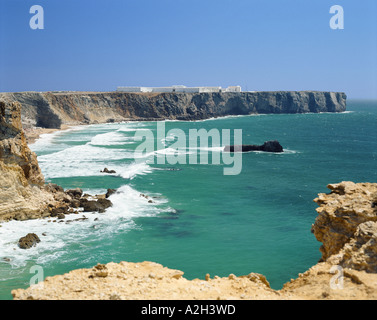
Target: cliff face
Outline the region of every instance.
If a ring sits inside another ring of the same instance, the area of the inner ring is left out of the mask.
[[[377,299],[377,184],[367,183],[356,184],[351,182],[328,185],[330,194],[320,194],[315,200],[320,206],[317,210],[319,214],[313,226],[313,231],[318,240],[323,243],[321,250],[323,254],[322,261],[283,286],[282,290],[272,290],[265,276],[254,273],[244,276],[213,277],[206,275],[205,280],[195,279],[190,281],[184,278],[182,271],[169,269],[159,264],[150,262],[136,263],[121,262],[95,266],[91,269],[73,270],[67,274],[46,278],[44,282],[24,290],[20,289],[11,291],[15,300],[32,299],[89,299],[150,299],[154,300],[185,299],[189,300],[198,299],[284,299],[299,299],[320,300],[324,299],[353,300]]]
[[[61,124],[103,123],[109,121],[169,119],[188,120],[196,120],[229,115],[243,115],[259,113],[263,114],[274,113],[341,112],[346,110],[346,97],[345,93],[307,91],[299,92],[282,92],[253,92],[231,93],[123,93],[116,92],[98,93],[71,92],[59,93],[37,93],[33,92],[17,93],[6,93],[0,94],[0,98],[21,102],[23,108],[22,113],[24,128],[29,125],[48,128],[60,128]]]
[[[322,261],[330,261],[341,266],[369,272],[377,273],[377,184],[367,183],[356,184],[352,182],[343,182],[338,184],[331,184],[327,186],[331,190],[331,194],[320,194],[314,201],[321,206],[316,210],[319,214],[312,228],[313,233],[319,241],[323,243],[320,249],[322,253]]]
[[[25,136],[22,129],[21,118],[21,105],[17,102],[0,102],[0,200],[0,220],[7,220],[11,218],[24,216],[31,217],[40,212],[42,207],[50,200],[50,196],[41,189],[44,184],[44,178],[38,165],[36,155],[28,149]]]

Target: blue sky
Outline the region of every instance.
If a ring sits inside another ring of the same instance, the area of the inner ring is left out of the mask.
[[[331,0],[105,0],[0,0],[0,91],[44,91],[57,90],[98,91],[113,91],[118,86],[165,86],[179,84],[190,86],[216,86],[241,85],[244,90],[310,90],[343,91],[351,98],[377,98],[377,0]],[[32,30],[28,24],[32,16],[29,12],[31,5],[41,5],[44,9],[44,30]],[[330,7],[337,4],[344,7],[344,30],[334,30],[330,28]]]

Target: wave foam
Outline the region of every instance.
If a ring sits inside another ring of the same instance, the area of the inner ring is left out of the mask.
[[[101,134],[99,134],[93,137],[89,143],[90,145],[99,146],[104,146],[121,145],[130,144],[134,143],[133,139],[129,137],[127,137],[116,131],[114,132],[109,132]]]
[[[52,222],[55,218],[50,218],[22,221],[13,221],[2,223],[0,230],[0,240],[1,254],[2,258],[7,258],[8,263],[14,268],[25,266],[28,261],[33,261],[37,264],[42,264],[56,260],[64,260],[65,256],[70,257],[74,256],[78,257],[82,255],[84,250],[91,250],[93,242],[97,242],[104,238],[108,239],[117,233],[126,232],[137,227],[133,219],[139,217],[151,217],[172,209],[166,206],[167,200],[150,194],[146,197],[141,195],[141,193],[128,185],[124,185],[117,190],[117,192],[110,196],[113,206],[107,209],[106,213],[83,213],[67,215],[65,219]],[[41,240],[36,246],[26,250],[18,247],[18,240],[29,232],[36,233]],[[73,221],[77,219],[83,219],[78,221]],[[77,251],[76,255],[73,251]],[[151,204],[150,199],[153,199]]]
[[[130,159],[134,159],[134,153],[130,151],[121,149],[107,149],[86,144],[84,145],[71,147],[58,152],[40,156],[38,157],[38,161],[43,173],[46,178],[71,177],[76,176],[92,176],[99,175],[100,170],[109,165],[109,162],[117,160]]]

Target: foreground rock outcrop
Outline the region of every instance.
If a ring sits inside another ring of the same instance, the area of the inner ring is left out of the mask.
[[[79,207],[88,212],[103,212],[112,205],[111,201],[107,199],[102,199],[105,195],[96,196],[92,198],[88,195],[83,195],[82,190],[78,189],[64,191],[63,188],[55,184],[46,184],[42,173],[39,167],[36,154],[31,151],[27,144],[21,121],[21,106],[19,102],[8,102],[0,101],[0,221],[36,219],[46,217],[57,217],[61,218],[67,214],[73,213],[77,213]]]
[[[370,272],[377,273],[377,208],[375,204],[377,200],[377,184],[365,183],[342,182],[338,184],[331,184],[327,186],[331,190],[331,194],[320,194],[314,201],[321,206],[317,209],[318,215],[312,230],[318,241],[323,243],[320,249],[322,253],[322,261],[330,261],[343,267]]]
[[[43,189],[44,183],[44,178],[38,165],[37,158],[35,154],[28,148],[21,121],[21,106],[19,102],[6,103],[0,101],[0,184],[1,188],[0,195],[0,220],[31,218],[39,216],[46,208],[48,203],[54,202],[53,196]]]
[[[128,299],[132,300],[143,299],[160,300],[199,299],[249,299],[278,300],[301,299],[318,300],[327,299],[354,300],[377,299],[377,271],[376,266],[377,256],[376,252],[377,246],[377,184],[367,183],[357,184],[350,182],[328,185],[330,194],[320,194],[315,200],[320,206],[317,210],[319,214],[312,228],[315,235],[323,244],[321,248],[323,256],[319,263],[285,284],[281,290],[272,290],[267,280],[263,275],[252,273],[241,277],[231,274],[227,277],[212,276],[208,274],[201,279],[189,280],[183,277],[183,271],[170,269],[154,262],[132,263],[127,262],[100,264],[90,269],[74,270],[66,274],[47,278],[42,282],[25,290],[21,289],[13,290],[12,294],[15,300],[32,299],[86,299],[90,300],[105,299]]]
[[[166,119],[189,120],[197,120],[230,115],[266,114],[273,113],[341,112],[346,110],[346,95],[340,92],[292,91],[278,91],[276,92],[209,93],[135,93],[105,92],[101,93],[91,92],[44,92],[0,93],[0,100],[5,100],[11,102],[19,102],[23,105],[22,113],[23,123],[26,130],[33,127],[52,128],[59,128],[63,125],[70,125],[111,122],[130,120],[159,120]]]

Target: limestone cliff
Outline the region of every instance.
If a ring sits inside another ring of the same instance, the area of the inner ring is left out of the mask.
[[[19,102],[23,105],[22,114],[24,127],[33,126],[48,128],[59,128],[63,124],[69,125],[74,124],[101,123],[109,121],[175,119],[182,120],[196,120],[229,115],[267,114],[272,113],[343,112],[346,108],[346,94],[337,92],[322,92],[308,91],[296,92],[279,91],[275,92],[210,93],[131,93],[109,92],[98,93],[90,92],[54,92],[38,93],[34,92],[12,93],[0,93],[0,98]]]
[[[231,275],[224,277],[206,275],[204,279],[186,280],[182,271],[169,269],[153,262],[133,263],[127,262],[100,264],[90,269],[74,270],[66,274],[47,278],[42,282],[25,290],[19,289],[11,291],[15,300],[32,299],[118,299],[149,299],[153,300],[206,299],[262,299],[266,300],[279,299],[283,300],[298,299],[320,300],[324,299],[353,300],[377,300],[377,184],[367,183],[357,184],[350,182],[328,185],[330,194],[320,194],[315,200],[320,206],[317,210],[319,214],[312,228],[317,239],[323,243],[321,250],[323,254],[322,261],[283,286],[282,290],[272,290],[265,276],[254,273],[244,276]]]
[[[49,194],[42,190],[44,183],[44,178],[38,165],[37,159],[35,154],[31,152],[27,145],[21,122],[21,105],[17,102],[0,102],[0,204],[0,220],[8,220],[12,218],[24,218],[25,216],[30,218],[41,213],[51,198]]]
[[[377,184],[365,183],[342,182],[338,184],[331,184],[327,186],[331,190],[331,194],[320,194],[314,201],[321,206],[317,210],[318,216],[312,228],[313,233],[319,241],[323,243],[320,249],[322,253],[322,261],[331,261],[342,266],[370,272],[377,273]]]

